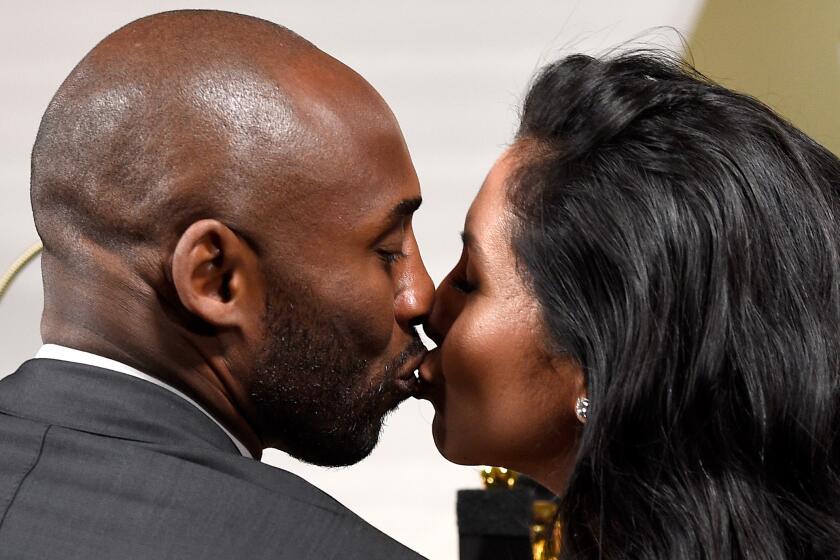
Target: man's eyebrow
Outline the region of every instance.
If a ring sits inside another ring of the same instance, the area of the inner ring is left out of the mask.
[[[402,224],[405,218],[413,214],[422,204],[422,197],[407,199],[401,201],[391,209],[388,215],[386,224],[377,237],[373,244],[378,243]]]
[[[398,227],[403,222],[406,217],[410,216],[419,208],[422,203],[422,197],[417,197],[415,198],[407,199],[403,200],[393,207],[388,216],[386,226],[384,230],[386,233],[391,231]]]
[[[417,198],[407,199],[402,201],[393,208],[390,215],[390,222],[395,223],[412,214],[418,210],[422,203],[422,197],[415,197]]]

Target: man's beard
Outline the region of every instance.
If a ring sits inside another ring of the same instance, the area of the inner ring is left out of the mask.
[[[425,349],[416,332],[407,348],[377,372],[370,372],[368,360],[358,357],[359,350],[347,328],[337,324],[335,310],[321,310],[312,302],[299,300],[291,302],[287,291],[282,297],[269,298],[265,314],[265,347],[257,362],[250,400],[255,408],[260,430],[285,451],[300,460],[323,466],[343,466],[355,464],[369,455],[378,442],[385,416],[406,397],[396,384],[396,376],[408,360],[415,357]]]

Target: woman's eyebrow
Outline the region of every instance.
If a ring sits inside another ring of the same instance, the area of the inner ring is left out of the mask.
[[[479,258],[483,258],[483,251],[481,247],[478,243],[474,235],[468,230],[463,230],[460,235],[464,245],[471,253],[475,253]]]

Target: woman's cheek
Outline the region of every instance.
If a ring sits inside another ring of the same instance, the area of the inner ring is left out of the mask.
[[[445,341],[442,354],[442,365],[448,391],[458,398],[455,404],[461,403],[475,405],[480,402],[487,387],[487,383],[491,381],[488,377],[488,354],[486,346],[487,339],[484,335],[486,330],[482,326],[475,313],[464,312],[452,326]]]
[[[460,317],[449,331],[441,354],[443,375],[445,380],[445,402],[442,412],[439,438],[443,439],[446,457],[456,462],[467,464],[483,464],[499,458],[501,440],[506,440],[509,420],[504,402],[499,400],[506,389],[505,366],[497,361],[499,357],[498,348],[504,341],[492,326],[476,321],[474,317]]]

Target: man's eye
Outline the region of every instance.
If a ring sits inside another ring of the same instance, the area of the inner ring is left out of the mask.
[[[404,252],[400,251],[393,251],[379,250],[377,252],[381,260],[387,264],[391,265],[397,262],[406,256]]]
[[[472,292],[476,289],[475,285],[467,281],[466,278],[459,277],[452,280],[452,286],[457,290],[465,294],[468,294]]]

